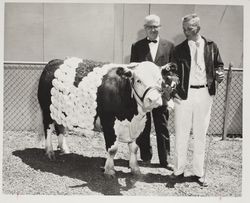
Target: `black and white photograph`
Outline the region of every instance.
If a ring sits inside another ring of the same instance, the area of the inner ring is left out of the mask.
[[[109,201],[98,197],[122,197],[132,201],[162,201],[212,201],[245,202],[247,198],[249,159],[247,151],[248,145],[246,102],[248,81],[246,71],[249,65],[247,51],[249,43],[247,36],[249,4],[249,0],[219,1],[126,1],[1,1],[1,66],[1,135],[1,198],[4,202],[36,200],[42,202],[46,196],[57,202],[57,197],[72,198],[90,201]]]

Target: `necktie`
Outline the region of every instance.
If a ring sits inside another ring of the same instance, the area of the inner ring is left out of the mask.
[[[195,46],[196,44],[195,48],[195,52],[194,59],[197,66],[199,67],[199,54],[198,56],[199,51],[198,51],[200,44],[199,42],[195,42]]]
[[[157,43],[157,40],[153,40],[147,39],[148,44],[149,43],[154,42],[152,43]]]

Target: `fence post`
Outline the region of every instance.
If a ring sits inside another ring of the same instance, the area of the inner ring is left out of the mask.
[[[230,97],[231,84],[232,74],[232,69],[233,65],[230,61],[229,66],[229,68],[227,76],[226,87],[226,96],[225,101],[224,114],[223,131],[222,140],[225,140],[227,136],[228,128],[228,119],[229,113]]]

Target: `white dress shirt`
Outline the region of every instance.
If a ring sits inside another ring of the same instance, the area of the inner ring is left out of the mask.
[[[200,38],[202,37],[200,35],[197,41],[197,42],[190,40],[189,39],[188,44],[190,49],[191,59],[191,66],[189,82],[189,86],[192,85],[205,85],[207,84],[206,73],[204,57],[204,43],[205,45],[204,39]],[[197,52],[197,58],[196,55],[196,50]]]
[[[155,61],[156,54],[158,49],[159,41],[159,36],[156,38],[157,42],[156,43],[152,42],[149,43],[149,45],[151,56],[153,61]]]

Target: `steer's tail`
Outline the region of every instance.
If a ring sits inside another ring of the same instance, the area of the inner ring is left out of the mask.
[[[40,142],[44,140],[45,136],[44,128],[43,119],[42,109],[41,108],[39,104],[39,109],[37,114],[38,126],[38,130],[37,128],[38,132],[38,142]]]

